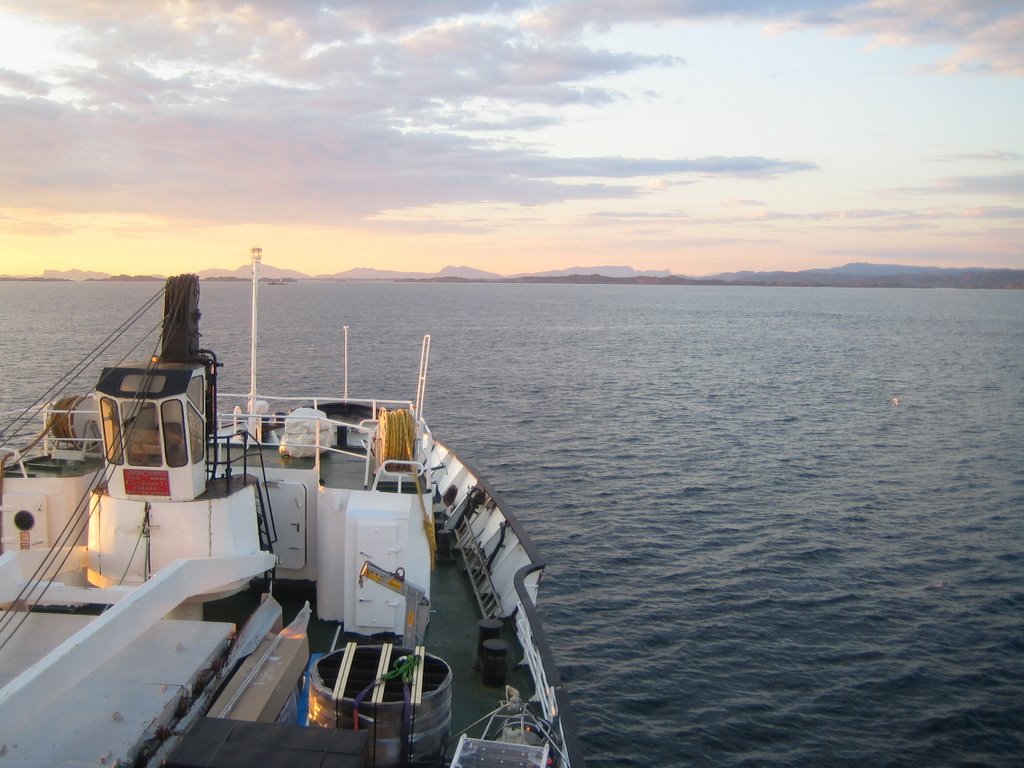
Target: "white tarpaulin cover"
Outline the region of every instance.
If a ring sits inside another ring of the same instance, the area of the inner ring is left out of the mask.
[[[288,415],[285,420],[284,434],[280,442],[279,450],[281,454],[296,458],[316,456],[318,446],[321,453],[332,444],[332,426],[327,420],[325,412],[311,408],[297,408]],[[317,428],[319,428],[319,441],[317,437]]]

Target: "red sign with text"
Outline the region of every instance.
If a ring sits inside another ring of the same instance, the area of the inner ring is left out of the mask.
[[[130,495],[151,496],[170,496],[169,472],[163,470],[131,469],[125,468],[123,471],[125,492]]]

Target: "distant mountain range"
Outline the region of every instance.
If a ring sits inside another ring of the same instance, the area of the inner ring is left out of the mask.
[[[607,266],[579,267],[535,273],[506,276],[465,266],[449,266],[435,273],[409,272],[360,268],[329,274],[308,275],[299,271],[261,264],[261,277],[268,280],[286,282],[305,280],[473,282],[670,284],[707,285],[741,285],[863,287],[935,287],[1024,289],[1024,269],[949,268],[860,263],[850,263],[839,267],[793,271],[739,271],[700,277],[673,275],[667,270],[638,271],[628,266]],[[63,271],[46,270],[40,278],[0,277],[9,280],[163,280],[162,276],[112,276],[105,273],[76,270]],[[210,280],[248,280],[251,273],[250,264],[233,270],[213,269],[198,272],[200,278]]]
[[[579,274],[598,274],[608,278],[666,277],[671,275],[670,270],[640,271],[628,266],[611,266],[579,267],[528,274],[524,273],[507,276],[466,266],[448,266],[434,273],[357,268],[339,272],[310,275],[296,270],[276,267],[263,262],[260,267],[260,277],[272,280],[298,280],[389,281],[432,280],[498,281],[528,277],[561,277]],[[153,275],[135,276],[119,275],[115,276],[108,273],[78,270],[45,270],[42,276],[29,278],[14,276],[0,275],[0,279],[57,280],[73,281],[150,279],[163,280],[163,276]],[[251,275],[251,265],[247,264],[234,269],[215,268],[197,272],[201,279],[230,279],[249,280]]]
[[[703,278],[703,282],[752,285],[859,287],[924,287],[1001,288],[1024,289],[1024,270],[981,268],[949,268],[878,264],[856,262],[833,268],[785,271],[752,272],[746,271],[723,273]]]
[[[528,278],[566,277],[580,275],[600,275],[605,277],[631,279],[641,277],[669,277],[672,273],[668,270],[657,270],[639,271],[627,266],[598,266],[596,267],[579,267],[535,273],[522,273],[510,276],[511,279]]]

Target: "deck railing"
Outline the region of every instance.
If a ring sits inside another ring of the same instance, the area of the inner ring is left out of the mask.
[[[365,460],[364,487],[377,488],[380,480],[393,479],[401,492],[403,480],[413,475],[424,476],[428,473],[432,438],[429,428],[423,420],[418,417],[414,449],[417,458],[413,460],[387,459],[374,468],[373,439],[378,426],[377,417],[382,408],[413,408],[411,401],[383,399],[356,399],[342,400],[335,396],[284,397],[267,395],[259,398],[258,402],[266,405],[255,413],[244,412],[238,404],[229,413],[222,409],[217,415],[217,433],[231,436],[245,434],[256,440],[260,445],[275,445],[277,441],[267,441],[262,433],[270,424],[279,425],[284,418],[314,423],[314,441],[309,443],[289,442],[289,447],[311,450],[315,468],[320,466],[322,454],[338,454]],[[370,418],[356,422],[325,416],[299,416],[271,411],[269,403],[277,405],[304,406],[319,410],[322,406],[343,405],[369,408]],[[362,451],[356,452],[334,444],[322,444],[320,437],[322,424],[335,429],[341,428],[361,434]],[[227,393],[218,395],[219,402],[235,399],[242,403],[248,403],[248,395]],[[371,471],[373,475],[372,487],[370,480]]]
[[[49,456],[69,460],[84,460],[91,456],[100,457],[103,452],[103,438],[99,431],[100,415],[98,410],[78,407],[71,409],[54,408],[51,403],[40,407],[30,414],[22,412],[0,414],[0,423],[6,423],[8,416],[16,416],[22,425],[12,434],[1,435],[3,444],[0,448],[0,457],[5,457],[5,463],[7,467],[19,466],[24,476],[29,474],[24,462],[36,457]],[[70,422],[76,416],[92,418],[86,422],[86,429],[94,433],[81,436],[73,435],[55,435],[51,426],[60,421]],[[42,429],[29,429],[28,425],[41,417],[44,425]],[[89,428],[94,422],[96,426],[95,431]],[[26,417],[31,416],[31,422]]]
[[[464,501],[477,488],[493,503],[489,510],[489,516],[500,516],[512,529],[513,535],[527,562],[516,570],[512,577],[515,596],[515,624],[516,634],[535,685],[536,696],[544,711],[544,717],[556,733],[553,742],[561,754],[559,764],[573,768],[582,768],[585,761],[570,698],[562,683],[555,659],[544,632],[536,604],[539,582],[546,563],[514,514],[491,485],[471,464],[461,458],[457,460],[469,474],[460,481],[465,489]],[[493,519],[473,533],[483,535],[485,530],[492,530],[498,523]]]

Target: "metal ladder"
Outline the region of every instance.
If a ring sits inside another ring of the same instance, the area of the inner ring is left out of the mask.
[[[502,607],[495,588],[491,579],[486,560],[468,521],[468,517],[464,517],[455,530],[457,542],[479,606],[483,615],[488,618],[502,619]]]
[[[264,497],[267,490],[262,483],[256,483],[257,528],[261,550],[273,553],[273,545],[278,540],[271,512],[268,515],[269,499]]]

